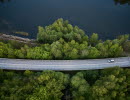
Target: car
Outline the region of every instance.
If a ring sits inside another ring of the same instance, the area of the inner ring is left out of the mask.
[[[108,62],[111,63],[115,61],[114,59],[109,59]]]

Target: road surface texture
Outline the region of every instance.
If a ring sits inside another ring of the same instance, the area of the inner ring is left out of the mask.
[[[80,60],[35,60],[19,59],[14,59],[0,58],[0,69],[18,70],[52,70],[63,71],[80,70],[89,70],[98,69],[102,69],[115,66],[124,67],[130,67],[130,57],[121,57],[119,58],[112,58],[110,59],[114,59],[114,62],[108,62],[108,60],[111,58],[102,59],[96,59]]]

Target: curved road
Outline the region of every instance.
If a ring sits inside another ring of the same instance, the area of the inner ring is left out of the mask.
[[[35,60],[19,59],[14,59],[0,58],[0,69],[4,69],[17,70],[57,70],[62,71],[67,70],[65,71],[70,70],[82,70],[99,69],[103,69],[109,67],[117,66],[122,67],[130,67],[130,58],[128,57],[122,57],[118,58],[111,58],[113,59],[116,61],[109,63],[108,61],[110,58],[102,59],[96,59],[80,60]]]

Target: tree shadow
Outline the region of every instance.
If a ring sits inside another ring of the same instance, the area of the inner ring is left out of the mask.
[[[1,3],[10,2],[12,0],[0,0]]]
[[[126,4],[130,5],[130,0],[114,0],[116,6],[118,4],[122,5]]]

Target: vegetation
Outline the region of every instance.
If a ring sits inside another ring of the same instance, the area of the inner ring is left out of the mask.
[[[0,70],[0,100],[62,100],[71,100],[69,99],[76,100],[130,100],[130,69],[125,69],[117,67],[113,67],[115,68],[110,68],[102,70],[96,70],[82,71],[78,72],[74,75],[65,74],[61,72],[48,71],[38,72],[27,71],[23,72],[7,71]]]
[[[40,26],[39,26],[37,39],[40,44],[36,44],[38,45],[33,47],[30,46],[21,44],[17,42],[13,41],[7,42],[9,43],[0,42],[0,58],[17,58],[36,59],[86,59],[90,58],[95,59],[93,58],[98,58],[115,57],[124,56],[129,53],[130,53],[130,46],[129,35],[123,35],[116,37],[118,38],[113,40],[109,40],[103,41],[98,39],[98,34],[94,33],[89,37],[86,35],[85,35],[84,31],[80,29],[76,26],[73,27],[68,21],[64,21],[63,19],[59,19],[56,21],[51,25],[47,26],[44,28]]]
[[[130,71],[129,69],[124,69],[117,67],[113,68],[111,68],[103,70],[99,72],[100,71],[85,71],[77,73],[76,76],[79,77],[79,76],[83,78],[80,82],[82,82],[82,84],[78,84],[77,89],[79,90],[75,91],[78,95],[73,94],[73,95],[76,99],[77,100],[87,100],[85,99],[92,100],[129,100],[130,98],[129,91],[130,93],[129,86],[129,81],[130,75],[129,77]],[[88,80],[91,79],[91,81]],[[85,82],[83,83],[83,80]],[[73,83],[73,80],[72,81]]]
[[[69,23],[67,20],[65,22],[62,18],[57,20],[53,23],[54,24],[44,27],[46,28],[39,26],[38,28],[38,32],[37,39],[39,42],[48,43],[52,43],[60,39],[61,38],[65,40],[65,41],[69,41],[74,40],[78,42],[82,40],[81,39],[85,36],[85,32],[77,26],[74,27],[70,24]]]

